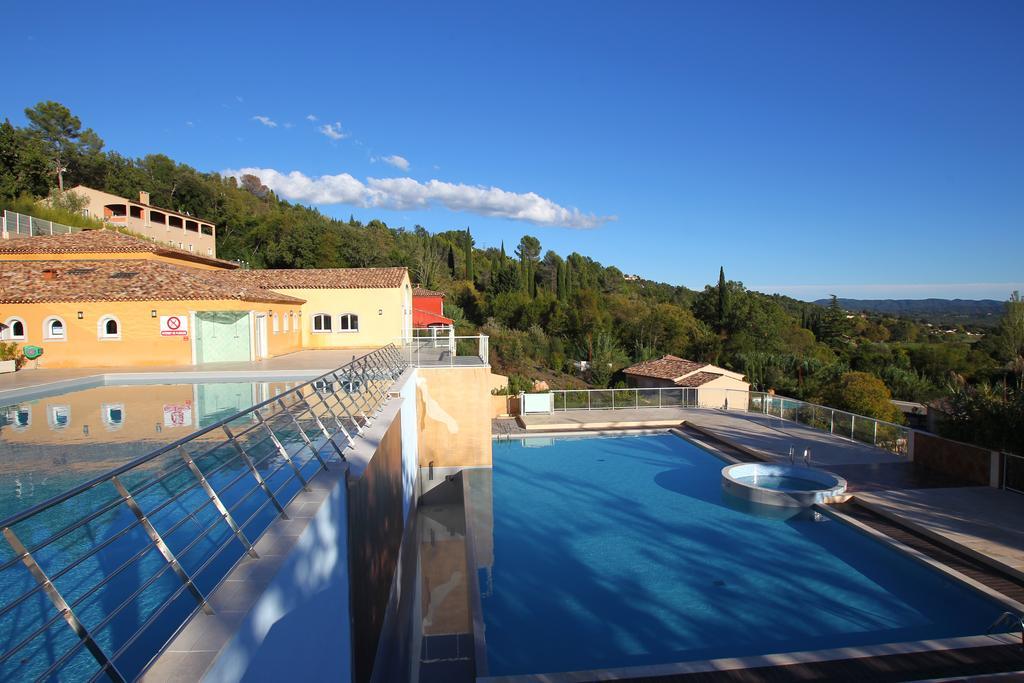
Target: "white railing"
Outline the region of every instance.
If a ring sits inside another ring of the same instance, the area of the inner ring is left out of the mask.
[[[816,428],[844,438],[878,447],[900,455],[909,455],[912,430],[908,427],[837,409],[777,395],[736,389],[664,387],[660,388],[598,389],[586,390],[553,390],[550,403],[552,412],[572,410],[612,410],[654,408],[707,408],[758,413]],[[1024,460],[1020,466],[1024,480]]]
[[[484,366],[489,364],[489,337],[485,335],[457,336],[451,328],[439,328],[435,335],[416,336],[414,330],[414,336],[395,341],[404,361],[416,367]]]
[[[83,230],[83,228],[69,226],[15,212],[4,210],[1,231],[4,239],[15,237],[27,237],[45,235],[67,234]]]

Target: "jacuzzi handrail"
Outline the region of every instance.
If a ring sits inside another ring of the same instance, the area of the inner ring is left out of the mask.
[[[231,415],[124,464],[55,496],[0,521],[0,529],[12,526],[112,479],[217,429],[221,429],[235,420],[295,393],[313,384],[335,375],[357,364],[364,364],[363,361],[384,351],[397,350],[394,344],[390,344],[355,358],[348,363],[296,386],[289,390]],[[404,365],[405,361],[396,355],[391,362]]]

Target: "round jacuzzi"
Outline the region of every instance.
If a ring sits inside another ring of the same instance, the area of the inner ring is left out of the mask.
[[[722,485],[724,490],[737,497],[755,503],[786,507],[808,507],[844,493],[847,487],[846,480],[827,471],[805,467],[766,463],[742,463],[725,467],[722,471]]]

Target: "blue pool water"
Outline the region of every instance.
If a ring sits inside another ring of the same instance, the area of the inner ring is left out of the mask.
[[[0,409],[0,518],[9,516],[285,390],[298,382],[105,386],[22,402]],[[133,679],[197,604],[149,542],[127,506],[120,504],[33,554],[106,654],[118,652],[117,665],[125,676]],[[244,551],[179,456],[174,450],[128,473],[121,478],[200,590],[209,592]],[[0,538],[0,652],[18,646],[15,656],[0,661],[0,680],[90,680],[98,666],[86,649],[71,650],[79,641],[42,592],[19,598],[36,585],[7,542]],[[217,430],[188,443],[187,450],[249,538],[254,539],[276,518],[275,510],[256,489],[255,480]],[[107,482],[12,527],[30,549],[74,521],[101,510],[119,495]],[[230,423],[264,479],[280,501],[288,501],[299,488],[270,440],[244,416]],[[297,448],[302,440],[291,421],[278,417],[267,420],[284,446],[299,453],[292,460],[308,480],[318,470],[318,463],[306,450]],[[145,483],[172,472],[157,485],[146,488]]]
[[[952,637],[982,634],[1003,609],[997,603],[893,550],[832,517],[807,510],[784,521],[737,510],[719,484],[723,461],[673,435],[519,441],[495,444],[493,470],[470,474],[470,520],[475,541],[489,674],[501,675],[584,670]],[[487,535],[493,512],[493,538]]]

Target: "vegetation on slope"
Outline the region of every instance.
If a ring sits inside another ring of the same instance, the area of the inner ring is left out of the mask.
[[[218,255],[259,268],[408,266],[415,282],[447,292],[446,314],[456,320],[459,333],[482,331],[491,336],[492,361],[499,372],[515,375],[520,387],[540,377],[554,386],[614,386],[622,382],[621,369],[631,363],[669,353],[744,372],[755,387],[894,420],[888,396],[921,402],[942,398],[954,413],[953,425],[961,438],[991,444],[1011,444],[1014,437],[987,417],[1005,410],[1018,416],[998,424],[1019,424],[1024,351],[1021,316],[1024,305],[1018,298],[1007,303],[1002,325],[994,331],[950,330],[886,314],[847,312],[835,298],[826,306],[752,292],[719,269],[718,282],[699,291],[641,279],[626,279],[621,271],[574,252],[565,256],[543,248],[538,238],[524,234],[512,248],[476,246],[469,228],[432,233],[421,226],[392,228],[380,221],[337,220],[311,208],[282,201],[253,175],[237,179],[202,172],[157,153],[134,160],[103,149],[103,141],[58,103],[42,103],[29,111],[27,127],[0,124],[0,204],[23,211],[63,182],[65,189],[81,184],[129,197],[148,190],[153,204],[203,217],[217,223]]]

